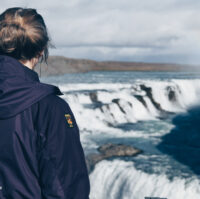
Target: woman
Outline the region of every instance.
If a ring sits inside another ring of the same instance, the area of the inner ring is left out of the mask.
[[[44,21],[41,15],[37,13],[35,9],[25,9],[16,7],[8,9],[0,15],[0,199],[89,199],[90,183],[83,150],[80,140],[79,129],[73,114],[67,102],[57,95],[63,95],[59,88],[53,85],[42,83],[39,81],[38,74],[33,70],[39,60],[47,60],[48,54],[49,39]]]

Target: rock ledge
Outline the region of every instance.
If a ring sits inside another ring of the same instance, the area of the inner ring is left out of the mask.
[[[122,144],[106,143],[99,147],[98,148],[99,154],[95,153],[89,154],[86,156],[86,161],[89,174],[94,168],[95,164],[102,160],[113,157],[121,157],[130,156],[134,156],[138,154],[143,152],[143,151],[134,147],[127,145]]]

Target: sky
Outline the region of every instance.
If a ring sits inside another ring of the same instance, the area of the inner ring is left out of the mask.
[[[53,44],[56,48],[50,50],[50,55],[61,55],[66,57],[87,59],[91,59],[101,61],[107,60],[124,61],[155,62],[190,64],[200,64],[200,0],[106,0],[36,0],[32,1],[26,0],[1,0],[0,12],[10,7],[20,7],[35,8],[43,17],[47,26]]]

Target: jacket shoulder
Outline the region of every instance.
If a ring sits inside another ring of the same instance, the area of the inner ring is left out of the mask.
[[[69,114],[71,115],[74,122],[77,126],[77,124],[71,109],[69,105],[65,100],[58,96],[54,94],[49,94],[36,103],[31,106],[34,123],[35,128],[38,130],[45,128],[48,124],[49,120],[55,120],[53,121],[58,122],[59,118],[64,117],[65,114]]]
[[[37,102],[39,106],[45,107],[47,109],[51,109],[53,107],[57,107],[57,108],[65,106],[69,106],[67,102],[62,98],[54,94],[50,94],[46,96],[39,101]]]

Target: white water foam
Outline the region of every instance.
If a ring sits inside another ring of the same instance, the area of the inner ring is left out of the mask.
[[[91,134],[104,137],[107,133],[110,137],[135,137],[147,138],[151,135],[145,132],[132,130],[126,132],[121,129],[111,127],[128,122],[134,123],[145,120],[158,120],[161,115],[161,111],[156,107],[154,103],[158,103],[163,111],[169,111],[177,113],[186,111],[190,107],[198,103],[200,94],[200,80],[171,80],[167,81],[145,80],[139,80],[132,84],[107,84],[103,83],[97,84],[63,84],[59,85],[62,92],[66,92],[63,98],[68,102],[74,113],[78,124],[81,130],[81,141],[85,149],[88,147],[95,149],[99,146],[95,142],[89,138]],[[196,199],[200,199],[200,183],[198,179],[194,179],[188,182],[186,179],[176,178],[170,182],[165,174],[160,175],[156,174],[148,174],[134,168],[134,163],[116,159],[113,161],[104,160],[96,164],[94,171],[90,174],[91,188],[90,199],[143,199],[147,196],[157,197],[161,197],[169,199],[180,199],[185,198]],[[91,98],[91,92],[102,105],[92,108],[87,105],[95,105]],[[152,96],[154,104],[151,98],[141,87],[141,85],[151,89]],[[156,135],[160,135],[165,132],[158,131]],[[170,100],[170,92],[173,100]]]
[[[152,174],[148,174],[134,168],[134,162],[124,162],[124,161],[116,159],[113,161],[104,160],[95,165],[95,169],[90,175],[91,189],[90,198],[93,199],[130,199],[143,199],[148,196],[149,197],[158,197],[170,199],[200,199],[200,181],[197,179],[190,180],[186,182],[185,179],[174,178],[174,180],[170,181],[165,174],[161,175]]]
[[[169,81],[142,80],[134,82],[136,84],[103,84],[105,83],[97,84],[64,84],[59,86],[63,92],[67,92],[62,96],[70,105],[82,129],[98,130],[103,129],[110,125],[115,125],[129,122],[133,123],[144,120],[157,120],[162,113],[162,111],[158,109],[159,105],[162,110],[177,113],[186,111],[189,107],[198,103],[200,94],[200,80],[171,80]],[[91,94],[96,96],[97,101],[102,105],[93,108],[89,108],[88,105],[95,105],[91,98]],[[141,88],[141,84],[146,88],[150,88],[152,97],[147,94],[145,90]]]

